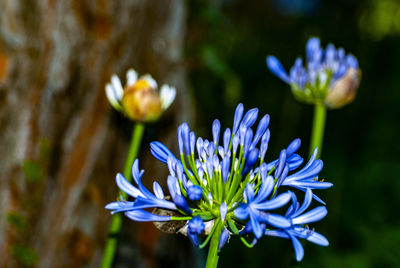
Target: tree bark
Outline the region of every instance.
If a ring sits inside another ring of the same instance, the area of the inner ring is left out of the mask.
[[[114,179],[115,172],[122,171],[131,123],[112,110],[105,97],[104,86],[113,72],[124,78],[127,68],[134,67],[141,74],[150,72],[160,84],[167,83],[178,88],[177,100],[163,118],[163,122],[150,127],[150,134],[165,133],[159,139],[170,142],[175,135],[175,126],[182,121],[191,119],[191,111],[185,81],[185,69],[182,57],[185,28],[185,4],[183,0],[142,0],[55,1],[1,0],[0,5],[0,175],[0,267],[28,266],[49,267],[98,267],[107,233],[110,216],[103,206],[116,198],[117,189]],[[143,144],[142,149],[148,150],[148,146]],[[166,175],[157,170],[159,176]]]

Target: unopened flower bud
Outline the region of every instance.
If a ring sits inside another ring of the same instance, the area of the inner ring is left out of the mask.
[[[157,91],[149,87],[143,88],[138,90],[133,86],[125,89],[124,94],[122,100],[122,105],[124,108],[124,110],[128,117],[136,121],[144,121],[148,122],[157,120],[161,116],[162,112],[161,102],[160,97]]]
[[[123,89],[120,79],[115,75],[112,76],[111,83],[106,84],[106,94],[112,106],[117,110],[123,112],[126,116],[135,121],[149,122],[156,121],[171,104],[175,98],[176,94],[176,89],[164,84],[159,92],[157,88],[157,82],[148,74],[138,78],[136,71],[130,69],[127,73],[127,83]]]
[[[344,76],[342,77],[332,85],[327,96],[324,101],[325,105],[329,108],[334,109],[340,108],[352,102],[355,98],[360,81],[361,73],[360,69],[349,68]]]

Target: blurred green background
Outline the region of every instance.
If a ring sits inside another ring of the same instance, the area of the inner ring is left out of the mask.
[[[400,219],[399,215],[400,195],[400,145],[399,141],[400,89],[400,2],[392,0],[338,1],[307,0],[261,1],[207,1],[193,0],[189,5],[186,51],[193,97],[197,108],[197,125],[203,127],[198,134],[208,136],[212,121],[218,117],[226,128],[231,125],[233,112],[237,103],[243,102],[246,108],[258,107],[262,113],[268,113],[271,117],[270,129],[272,134],[267,158],[273,159],[293,139],[299,136],[302,140],[301,155],[307,155],[311,128],[313,108],[295,101],[291,94],[289,87],[268,71],[264,60],[267,54],[277,56],[288,71],[297,56],[304,56],[305,44],[310,36],[320,37],[323,47],[330,42],[357,56],[362,71],[361,84],[355,102],[341,109],[328,112],[327,125],[322,156],[324,168],[321,176],[334,183],[334,187],[321,193],[329,212],[326,218],[313,226],[330,240],[330,247],[324,248],[305,242],[305,258],[300,264],[296,263],[292,246],[288,240],[266,237],[252,249],[248,249],[234,236],[222,252],[220,262],[221,267],[239,266],[254,267],[400,267]]]

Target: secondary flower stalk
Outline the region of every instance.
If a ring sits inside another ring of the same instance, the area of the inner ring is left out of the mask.
[[[266,62],[268,67],[272,73],[291,86],[291,89],[294,96],[299,101],[315,105],[312,131],[310,147],[310,155],[316,146],[319,148],[319,154],[321,153],[326,117],[326,109],[338,109],[352,102],[355,98],[360,81],[361,73],[357,59],[351,54],[346,54],[343,48],[336,49],[333,44],[328,44],[325,50],[321,47],[319,38],[313,38],[308,39],[306,47],[306,55],[305,66],[303,66],[303,61],[300,57],[296,59],[295,63],[288,74],[278,59],[273,56],[267,56]]]
[[[111,80],[105,87],[106,95],[110,103],[115,109],[123,114],[136,123],[133,129],[132,136],[128,151],[123,173],[128,180],[132,177],[131,168],[139,150],[145,127],[145,123],[155,121],[159,119],[164,111],[171,105],[175,98],[176,92],[175,88],[165,85],[162,86],[159,93],[157,89],[157,82],[148,74],[138,78],[138,73],[133,69],[129,69],[126,75],[126,84],[124,89],[120,80],[116,74],[112,75]],[[122,218],[120,214],[116,214],[111,219],[109,230],[109,236],[104,251],[101,264],[101,268],[107,268],[111,267],[115,253],[117,244],[117,240],[116,236],[120,231],[122,224]],[[126,192],[119,190],[119,196],[123,199],[127,199],[128,196]]]

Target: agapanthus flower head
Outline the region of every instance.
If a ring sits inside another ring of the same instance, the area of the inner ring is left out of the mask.
[[[159,92],[157,82],[148,74],[138,77],[137,72],[133,69],[129,69],[126,75],[126,83],[124,88],[118,76],[114,74],[111,78],[111,82],[107,84],[105,88],[107,97],[112,106],[117,110],[124,113],[126,116],[135,121],[149,122],[157,120],[161,116],[162,112],[170,106],[174,100],[176,95],[176,89],[167,85],[163,85]]]
[[[262,117],[256,126],[259,109],[251,109],[245,113],[243,105],[239,103],[235,112],[233,128],[222,129],[220,121],[215,120],[212,125],[212,139],[206,139],[196,136],[187,123],[180,125],[177,132],[178,138],[179,156],[177,157],[165,146],[159,142],[150,143],[151,151],[155,158],[166,164],[169,171],[167,179],[168,196],[158,183],[154,182],[153,193],[144,187],[142,183],[143,172],[139,168],[139,161],[135,161],[132,170],[134,185],[128,182],[122,175],[118,174],[116,180],[118,187],[133,198],[133,200],[120,200],[109,204],[105,207],[115,212],[124,212],[126,216],[135,221],[156,221],[158,227],[176,222],[184,222],[180,224],[175,224],[177,232],[187,235],[196,247],[204,247],[214,236],[218,238],[218,250],[225,245],[231,236],[238,236],[246,246],[251,247],[265,235],[274,235],[292,239],[297,253],[299,248],[297,238],[302,238],[321,245],[327,244],[318,234],[308,230],[304,225],[320,219],[327,214],[323,201],[314,194],[312,190],[329,188],[333,184],[317,179],[322,167],[322,161],[315,158],[315,153],[304,167],[300,168],[304,159],[296,153],[301,143],[299,139],[292,141],[275,160],[268,162],[265,157],[270,137],[268,114]],[[296,194],[293,190],[298,194],[306,196],[302,207],[298,207]],[[303,213],[310,205],[312,200],[316,200],[320,206],[308,212]],[[279,208],[288,207],[288,213],[281,215]]]
[[[303,58],[297,58],[293,66],[288,74],[280,62],[275,56],[267,56],[267,65],[271,72],[290,85],[294,96],[299,100],[308,103],[323,103],[329,108],[335,109],[350,103],[354,100],[360,82],[361,74],[357,59],[351,54],[346,54],[343,48],[336,49],[334,45],[330,43],[324,50],[321,46],[319,38],[312,37],[308,41],[306,47],[306,58],[303,65]]]

